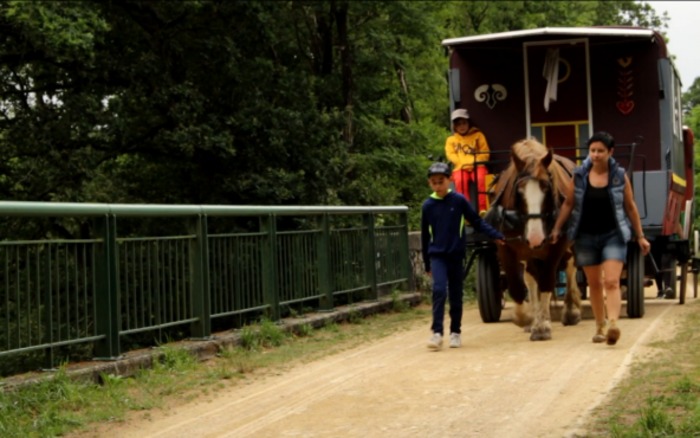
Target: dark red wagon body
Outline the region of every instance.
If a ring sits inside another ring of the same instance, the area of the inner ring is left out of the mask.
[[[596,131],[609,131],[616,139],[615,157],[629,172],[645,232],[652,244],[653,255],[645,261],[632,244],[627,266],[628,316],[643,317],[643,293],[645,277],[661,281],[665,278],[671,294],[676,295],[676,268],[679,264],[685,268],[690,256],[689,236],[693,204],[693,140],[691,131],[682,126],[681,101],[681,82],[670,58],[663,37],[653,30],[633,27],[581,27],[577,28],[543,28],[446,39],[442,43],[449,51],[449,67],[450,110],[467,107],[473,120],[486,134],[492,151],[488,167],[495,175],[507,165],[509,147],[516,141],[533,136],[558,153],[579,161],[586,155],[585,141]],[[685,276],[681,275],[681,301],[685,293]]]

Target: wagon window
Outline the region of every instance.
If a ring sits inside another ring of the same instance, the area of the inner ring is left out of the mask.
[[[681,138],[682,117],[681,100],[681,90],[680,79],[674,75],[672,83],[673,83],[673,93],[674,97],[673,112],[673,126],[674,138]]]
[[[535,138],[539,140],[538,141],[542,142],[546,141],[544,139],[544,128],[541,126],[532,126],[531,129],[530,136]]]

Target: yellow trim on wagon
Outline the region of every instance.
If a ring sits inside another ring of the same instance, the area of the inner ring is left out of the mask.
[[[683,187],[684,189],[686,186],[686,179],[674,173],[672,175],[672,179],[673,183],[677,184]]]

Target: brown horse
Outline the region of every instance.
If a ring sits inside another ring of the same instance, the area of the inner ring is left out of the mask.
[[[571,160],[555,154],[533,138],[517,142],[511,148],[511,163],[497,178],[490,189],[491,207],[487,220],[500,229],[506,237],[506,245],[498,246],[498,257],[501,268],[505,273],[509,294],[516,304],[514,322],[519,326],[529,328],[531,341],[551,339],[550,301],[556,282],[557,272],[562,264],[566,262],[567,280],[567,293],[564,301],[565,307],[562,317],[563,325],[576,325],[580,320],[580,293],[576,281],[570,242],[562,235],[555,244],[551,244],[549,236],[563,198],[563,184],[570,180],[575,165]],[[529,306],[527,301],[529,289]]]

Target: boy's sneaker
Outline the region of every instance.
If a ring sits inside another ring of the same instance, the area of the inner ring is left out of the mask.
[[[442,346],[443,341],[442,336],[440,333],[434,333],[432,337],[430,339],[428,343],[428,348],[435,350],[439,350]]]
[[[452,348],[459,348],[461,345],[461,338],[459,333],[451,333],[450,336],[450,340],[449,347]]]

